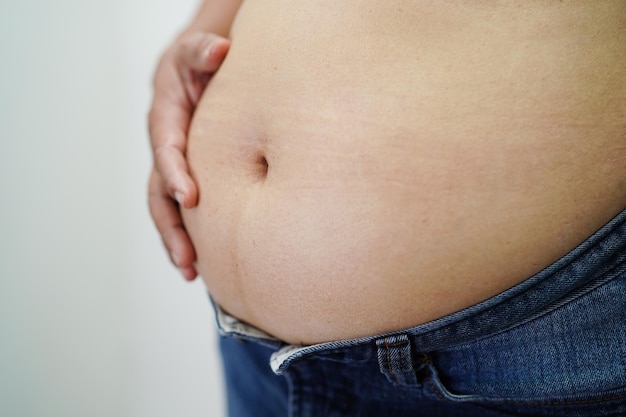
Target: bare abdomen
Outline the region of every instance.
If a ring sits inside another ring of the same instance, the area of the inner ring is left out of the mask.
[[[310,343],[367,335],[413,326],[465,308],[520,282],[566,253],[626,206],[624,157],[626,113],[626,65],[621,32],[612,33],[602,47],[590,44],[585,33],[554,36],[555,41],[537,40],[527,22],[495,21],[490,29],[471,27],[465,12],[457,24],[465,33],[447,31],[453,11],[429,6],[429,26],[390,12],[356,13],[365,6],[341,5],[324,15],[324,4],[289,6],[272,1],[245,3],[233,30],[233,46],[220,72],[213,79],[194,117],[187,156],[200,190],[200,206],[183,214],[198,255],[197,267],[216,301],[228,312],[288,342]],[[263,26],[263,13],[277,13],[275,27]],[[441,28],[432,24],[433,18],[442,18]]]

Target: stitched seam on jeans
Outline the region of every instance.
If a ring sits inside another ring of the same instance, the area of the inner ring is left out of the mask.
[[[534,321],[539,320],[559,309],[569,304],[574,302],[603,286],[608,284],[614,280],[620,279],[626,271],[626,265],[621,264],[610,267],[599,276],[563,297],[567,301],[557,300],[544,306],[544,308],[522,320],[492,333],[489,333],[475,339],[451,346],[448,350],[453,350],[462,349],[476,342],[503,334]]]
[[[407,342],[398,342],[390,344],[386,343],[386,337],[385,340],[384,346],[387,347],[396,347],[401,346],[407,344]]]
[[[391,364],[391,360],[390,347],[398,346],[404,343],[400,343],[392,344],[391,345],[387,343],[387,339],[385,337],[384,342],[384,346],[386,347],[387,355],[387,367],[394,380],[398,385],[399,383],[398,378],[393,369]]]
[[[626,393],[621,395],[607,398],[601,398],[593,400],[564,401],[557,401],[545,402],[537,401],[533,402],[513,401],[497,401],[504,404],[523,405],[579,405],[600,403],[605,402],[626,398]]]
[[[523,401],[505,400],[500,400],[492,398],[486,398],[469,400],[469,402],[480,403],[503,404],[520,405],[537,406],[580,405],[602,403],[626,398],[626,393],[608,398],[602,398],[591,400],[565,401],[551,401],[547,402],[543,401],[531,401],[527,402]],[[441,399],[445,401],[454,401],[445,397],[439,388],[434,385],[431,380],[427,381],[427,382],[436,395]]]
[[[446,401],[451,401],[451,400],[445,397],[441,392],[433,383],[430,379],[427,382],[433,391],[441,400]]]

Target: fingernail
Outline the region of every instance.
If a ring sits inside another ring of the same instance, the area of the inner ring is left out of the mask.
[[[201,59],[208,60],[212,53],[213,49],[213,41],[212,41],[207,45],[206,45],[202,51]]]
[[[175,194],[175,198],[178,203],[182,206],[184,205],[184,196],[182,192],[176,192]]]
[[[172,252],[172,258],[174,262],[177,267],[180,267],[180,262],[181,260],[179,255],[178,254],[174,252],[173,254]]]
[[[193,281],[196,276],[196,273],[194,269],[190,268],[185,268],[180,270],[183,276],[186,281]]]

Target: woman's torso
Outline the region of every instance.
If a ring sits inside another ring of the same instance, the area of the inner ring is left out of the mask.
[[[367,335],[409,327],[460,310],[515,285],[565,254],[626,206],[626,1],[482,1],[294,2],[282,0],[245,1],[232,28],[232,46],[226,61],[212,80],[194,116],[188,147],[189,162],[200,191],[199,207],[182,213],[198,254],[197,267],[215,300],[228,312],[290,343],[310,343]]]

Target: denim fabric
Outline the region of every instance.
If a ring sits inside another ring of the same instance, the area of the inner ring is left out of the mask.
[[[230,417],[291,417],[478,416],[562,416],[567,417],[626,416],[626,215],[624,211],[570,253],[524,282],[479,304],[434,321],[401,331],[382,335],[306,346],[287,345],[225,314],[216,306],[228,384]]]
[[[287,416],[288,388],[286,379],[273,373],[268,364],[273,350],[255,343],[248,343],[232,337],[220,337],[220,343],[225,369],[225,378],[227,397],[227,407],[231,416],[249,416],[264,417]]]

